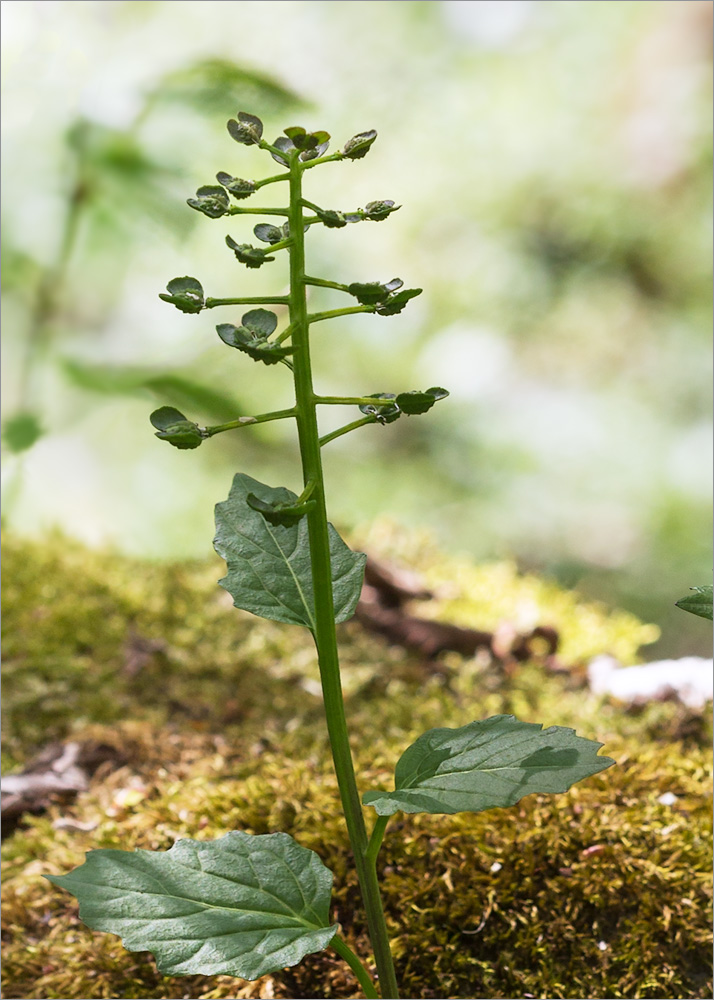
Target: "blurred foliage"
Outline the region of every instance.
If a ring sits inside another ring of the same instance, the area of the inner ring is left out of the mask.
[[[641,998],[710,996],[711,718],[670,701],[631,710],[586,691],[579,660],[611,651],[630,660],[657,632],[623,612],[609,612],[538,578],[518,576],[511,565],[478,566],[443,556],[427,539],[380,524],[364,539],[375,555],[416,571],[440,595],[429,604],[434,617],[481,626],[538,619],[558,624],[569,674],[557,676],[530,662],[509,673],[493,662],[447,654],[431,665],[366,635],[354,621],[340,628],[347,706],[362,787],[386,785],[398,754],[423,730],[508,712],[571,727],[603,742],[618,765],[559,796],[528,796],[515,808],[454,817],[396,817],[379,861],[390,930],[406,997],[516,996]],[[5,537],[3,738],[6,766],[17,767],[50,739],[96,740],[121,750],[127,765],[98,775],[74,804],[53,807],[45,817],[32,818],[3,845],[5,995],[31,998],[110,997],[346,997],[359,995],[347,969],[333,955],[312,956],[298,967],[249,984],[227,977],[161,977],[148,955],[127,953],[113,935],[94,934],[78,922],[74,901],[50,887],[40,875],[70,869],[93,847],[166,849],[180,836],[211,839],[232,828],[260,834],[282,828],[316,851],[335,873],[334,911],[353,947],[365,954],[367,946],[343,821],[339,816],[313,648],[305,632],[238,613],[214,581],[223,572],[219,560],[157,565],[85,548],[60,536],[29,543]]]
[[[694,0],[645,4],[624,0],[578,5],[544,0],[422,3],[402,0],[379,5],[379,32],[370,5],[307,2],[283,5],[278,31],[269,5],[223,5],[213,21],[195,4],[181,24],[166,5],[114,4],[109,33],[102,4],[56,4],[66,21],[58,48],[72,80],[69,37],[92,38],[97,48],[85,85],[101,94],[99,61],[112,55],[114,80],[93,119],[80,108],[49,119],[44,107],[63,86],[41,60],[43,34],[7,72],[29,123],[43,107],[43,130],[7,126],[6,159],[23,165],[5,174],[6,414],[28,414],[47,434],[9,463],[7,520],[25,532],[53,519],[84,538],[111,538],[130,552],[169,556],[204,552],[212,534],[212,504],[237,468],[277,485],[298,486],[291,439],[277,429],[217,438],[186,477],[181,458],[158,457],[145,412],[129,395],[180,406],[193,421],[208,412],[156,378],[186,379],[245,413],[289,406],[289,384],[277,375],[230,364],[210,325],[162,308],[156,297],[171,274],[197,273],[209,294],[235,294],[247,277],[222,246],[226,230],[185,207],[184,200],[223,169],[240,176],[273,172],[254,152],[229,142],[223,123],[242,108],[262,115],[270,137],[288,124],[328,129],[340,145],[358,128],[379,131],[370,156],[356,164],[335,164],[309,179],[321,204],[350,206],[393,197],[405,207],[383,226],[310,233],[310,272],[348,283],[386,282],[395,272],[424,291],[404,317],[342,319],[328,335],[315,329],[313,360],[320,390],[353,395],[440,383],[453,393],[428,426],[412,421],[365,429],[325,449],[332,517],[351,526],[385,512],[411,525],[429,523],[447,545],[481,559],[509,558],[662,625],[663,638],[651,655],[706,652],[710,636],[673,607],[689,586],[706,581],[710,563],[711,5]],[[178,532],[133,475],[118,503],[109,462],[151,470],[176,492]],[[250,273],[251,292],[261,295],[285,286],[286,271],[277,263]],[[79,454],[96,472],[77,504],[72,478],[59,475]],[[112,120],[111,94],[139,93],[129,124]],[[310,308],[331,309],[335,293],[313,288]],[[123,444],[108,448],[107,427],[122,426]],[[159,60],[169,33],[177,54]],[[232,220],[232,235],[242,243],[247,228]]]

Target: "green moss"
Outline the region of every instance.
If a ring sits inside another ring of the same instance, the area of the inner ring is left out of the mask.
[[[311,956],[300,966],[250,984],[227,977],[159,977],[149,955],[126,953],[115,936],[89,932],[77,919],[75,900],[46,883],[40,874],[67,871],[95,847],[167,849],[180,835],[208,840],[234,828],[260,833],[283,829],[317,851],[335,874],[334,912],[354,947],[368,953],[347,838],[339,813],[310,644],[300,630],[272,625],[235,611],[217,586],[221,563],[159,566],[93,553],[58,538],[43,543],[5,542],[5,586],[7,759],[18,763],[47,739],[71,735],[115,743],[129,759],[126,767],[98,777],[76,803],[31,820],[4,844],[5,996],[33,998],[102,998],[355,997],[361,995],[345,966],[332,954]],[[710,789],[707,725],[675,703],[658,703],[634,714],[586,692],[576,671],[564,679],[530,663],[508,676],[485,661],[446,656],[446,675],[397,650],[390,650],[350,623],[342,631],[349,718],[362,788],[388,784],[395,760],[410,741],[431,725],[455,726],[499,712],[570,727],[603,741],[618,765],[556,797],[529,796],[513,809],[452,817],[394,817],[379,862],[400,980],[406,997],[709,997]],[[580,603],[576,596],[502,566],[475,567],[441,558],[426,542],[376,527],[369,548],[418,567],[441,594],[428,613],[486,627],[528,605],[541,623],[556,624],[574,661],[607,650],[631,658],[654,631],[628,616]],[[165,644],[137,664],[138,637]],[[678,796],[672,807],[658,802],[664,791]]]

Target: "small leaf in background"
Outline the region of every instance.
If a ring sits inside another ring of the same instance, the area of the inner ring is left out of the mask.
[[[530,793],[563,793],[573,784],[612,765],[614,761],[597,753],[602,744],[576,735],[572,729],[553,726],[543,730],[540,724],[521,722],[513,716],[499,715],[455,729],[440,728],[430,730],[417,739],[402,755],[395,769],[395,788],[393,792],[371,791],[362,796],[364,803],[374,807],[379,815],[389,816],[400,810],[407,813],[453,814],[459,812],[478,812],[492,808],[511,806]]]
[[[172,304],[184,313],[198,313],[204,308],[204,293],[201,283],[193,277],[186,276],[172,279],[167,286],[167,293],[160,293],[159,297],[163,300]]]
[[[165,74],[148,96],[147,103],[149,109],[161,104],[178,104],[182,111],[186,107],[195,109],[201,115],[215,115],[224,118],[226,106],[239,106],[255,108],[266,114],[288,114],[305,105],[301,98],[272,77],[229,60],[218,58],[208,58],[193,62]]]
[[[45,876],[52,883],[72,893],[78,899],[80,917],[91,929],[118,934],[127,950],[153,952],[159,971],[166,975],[228,975],[250,980],[298,963],[306,955],[326,948],[339,928],[328,921],[333,876],[314,851],[301,847],[285,832],[257,836],[233,831],[215,841],[203,842],[186,839],[178,840],[167,852],[104,850],[89,851],[83,864],[65,876]]]
[[[250,268],[260,268],[264,263],[274,261],[276,257],[268,255],[267,251],[260,248],[256,248],[249,244],[240,244],[235,241],[229,236],[226,236],[226,243],[230,249],[232,249],[238,261]]]
[[[300,504],[292,504],[275,502],[270,503],[260,499],[252,493],[247,493],[246,500],[248,506],[262,515],[270,524],[287,526],[295,524],[315,506],[315,502],[310,500]]]
[[[236,119],[228,120],[227,127],[229,133],[234,140],[242,144],[250,145],[259,143],[263,133],[263,123],[258,117],[244,112],[239,112]]]
[[[390,315],[395,315],[401,312],[409,300],[417,296],[422,293],[422,289],[402,289],[389,297],[387,300],[377,306],[376,311],[379,315],[389,316]]]
[[[365,218],[374,221],[381,221],[385,219],[392,213],[397,210],[402,206],[396,206],[392,200],[380,200],[367,203],[363,211]]]
[[[378,422],[383,425],[389,424],[399,418],[401,411],[399,407],[396,403],[382,405],[364,404],[359,407],[360,411],[366,415],[375,416]],[[371,396],[383,399],[396,399],[395,395],[391,393],[376,393]]]
[[[43,430],[37,415],[31,412],[20,412],[9,417],[3,422],[2,431],[2,440],[10,452],[17,453],[30,449],[43,434]]]
[[[224,187],[238,200],[245,199],[254,193],[256,189],[255,181],[234,177],[224,172],[219,172],[216,176],[217,181]]]
[[[396,402],[402,412],[408,415],[422,414],[428,411],[434,404],[438,400],[446,397],[449,395],[448,391],[440,387],[432,387],[423,392],[417,391],[411,391],[399,394],[396,398]]]
[[[268,224],[259,224],[254,227],[254,235],[260,240],[272,244],[280,242],[284,239],[286,235],[283,231],[283,228]]]
[[[157,430],[156,437],[167,441],[174,446],[182,450],[193,449],[199,446],[205,438],[197,424],[187,419],[183,413],[173,407],[165,406],[153,412],[150,416],[150,421]]]
[[[216,505],[216,534],[213,546],[227,564],[228,574],[219,582],[233,597],[235,606],[267,619],[314,628],[314,602],[307,522],[303,519],[293,526],[271,526],[260,513],[247,504],[248,493],[272,506],[297,504],[299,497],[287,488],[271,488],[243,474],[236,474],[228,499]],[[335,620],[338,624],[352,617],[361,592],[366,556],[350,550],[330,523],[328,529],[330,544]]]
[[[358,134],[349,139],[345,144],[342,153],[345,158],[356,160],[364,157],[370,149],[377,136],[376,130],[369,130]]]
[[[714,610],[713,606],[714,602],[714,588],[709,585],[690,588],[694,593],[676,602],[676,606],[682,609],[698,616],[712,621],[714,617]]]
[[[198,188],[195,197],[187,199],[187,204],[211,218],[219,218],[228,213],[230,204],[228,195],[223,187],[215,185],[207,185]]]
[[[391,294],[403,286],[403,282],[401,279],[396,278],[386,283],[375,282],[361,283],[353,283],[348,286],[348,292],[357,298],[360,303],[370,305],[374,305],[381,303],[390,298]]]

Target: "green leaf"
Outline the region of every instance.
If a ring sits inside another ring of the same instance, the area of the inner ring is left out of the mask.
[[[238,261],[250,268],[260,268],[264,263],[276,260],[274,256],[269,256],[267,252],[263,249],[254,247],[249,244],[239,244],[229,236],[226,236],[226,243],[233,251]]]
[[[234,140],[242,144],[250,145],[259,143],[263,133],[263,124],[260,118],[244,112],[239,112],[236,119],[228,120],[227,127],[229,133]]]
[[[440,387],[431,387],[424,392],[416,391],[410,391],[399,394],[396,398],[396,402],[400,410],[408,415],[422,414],[428,411],[434,404],[438,400],[446,397],[449,395],[448,391]]]
[[[9,417],[3,422],[2,431],[2,439],[10,452],[17,453],[30,449],[43,434],[43,430],[38,416],[31,412],[19,412]]]
[[[381,221],[387,218],[393,212],[398,210],[401,206],[396,206],[393,200],[379,200],[367,203],[363,211],[365,218],[374,221]]]
[[[224,187],[238,200],[245,199],[254,193],[256,189],[255,181],[237,178],[221,171],[215,176],[219,183]]]
[[[284,134],[288,137],[294,148],[301,151],[300,158],[303,161],[316,158],[324,154],[329,146],[330,134],[324,131],[320,131],[308,134],[304,128],[295,126],[284,129]]]
[[[159,408],[150,415],[150,421],[157,430],[156,437],[166,441],[181,450],[193,449],[199,446],[206,437],[197,424],[187,419],[183,413],[173,407],[165,406]]]
[[[361,283],[353,283],[348,286],[348,292],[355,297],[363,304],[374,305],[384,302],[389,299],[393,292],[402,287],[403,283],[400,279],[396,278],[386,283],[375,282]],[[392,300],[396,297],[392,296]]]
[[[271,145],[275,148],[284,152],[287,154],[296,151],[296,148],[290,138],[283,136],[278,136]],[[271,152],[272,158],[283,165],[289,166],[289,161],[288,156],[282,156],[278,153]]]
[[[417,296],[422,293],[422,289],[402,289],[389,297],[386,301],[378,305],[376,309],[377,313],[384,316],[393,315],[400,313],[409,300]]]
[[[267,338],[275,331],[278,322],[277,315],[273,312],[269,310],[260,308],[251,310],[243,315],[241,321],[242,326],[249,330],[257,336]]]
[[[333,877],[316,853],[300,846],[286,833],[254,835],[233,831],[215,841],[178,840],[167,852],[104,850],[89,851],[83,864],[65,876],[45,876],[50,882],[69,891],[78,898],[80,918],[92,929],[120,935],[127,950],[153,952],[159,972],[168,975],[229,975],[249,980],[300,962],[305,955],[325,949],[339,928],[328,921]]]
[[[260,499],[252,493],[248,493],[246,499],[248,506],[262,515],[270,524],[287,526],[295,524],[309,512],[315,505],[315,501],[310,500],[297,504],[280,503],[276,502],[270,503]]]
[[[407,813],[427,812],[432,814],[482,811],[491,808],[512,806],[527,794],[564,792],[573,784],[612,765],[614,760],[596,754],[602,744],[576,735],[573,729],[554,726],[543,730],[540,724],[521,722],[513,716],[499,715],[455,729],[440,728],[429,730],[405,751],[396,766],[394,792],[370,791],[363,796],[364,803],[373,806],[379,815],[388,816],[400,810]]]
[[[237,327],[232,324],[219,324],[216,328],[219,336],[224,343],[245,353],[256,361],[260,361],[267,365],[276,364],[293,353],[294,347],[268,342],[263,334],[244,326]]]
[[[195,197],[187,199],[187,204],[211,218],[218,218],[228,213],[230,205],[228,194],[222,186],[214,185],[205,185],[197,189]]]
[[[204,308],[204,293],[201,283],[193,277],[186,276],[179,278],[173,278],[167,285],[168,294],[160,293],[159,298],[174,305],[181,311],[187,313],[198,313]]]
[[[254,235],[260,240],[272,244],[280,242],[286,237],[282,227],[277,227],[270,224],[259,224],[254,227]]]
[[[365,132],[357,134],[347,141],[342,151],[343,156],[350,159],[358,159],[364,157],[370,149],[377,136],[376,130],[370,130]]]
[[[694,593],[676,602],[676,606],[682,609],[698,616],[712,621],[714,616],[713,599],[714,589],[709,585],[703,586],[690,588]]]
[[[213,542],[217,552],[227,563],[227,576],[218,582],[233,596],[235,606],[267,619],[314,628],[314,602],[307,522],[303,519],[293,526],[271,526],[260,513],[252,509],[246,501],[249,493],[266,503],[294,505],[299,498],[291,490],[266,486],[243,474],[236,474],[227,500],[216,505],[216,536]],[[330,543],[335,621],[342,622],[352,617],[361,592],[366,555],[349,550],[332,525],[328,525]]]
[[[316,213],[321,222],[328,228],[342,228],[347,225],[348,220],[342,212],[334,210],[329,210],[319,209]]]
[[[359,407],[360,411],[366,415],[375,416],[378,422],[383,425],[391,423],[398,419],[401,414],[401,410],[396,403],[383,405],[364,404]],[[376,393],[371,395],[375,398],[383,398],[396,399],[395,395],[391,393]]]

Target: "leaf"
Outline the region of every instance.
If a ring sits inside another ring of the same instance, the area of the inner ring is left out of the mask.
[[[334,210],[327,210],[321,209],[316,212],[317,216],[326,228],[342,228],[346,226],[348,221],[344,213]]]
[[[243,474],[236,474],[228,499],[216,505],[216,534],[214,545],[219,555],[227,561],[228,573],[219,583],[233,595],[235,607],[272,620],[314,628],[314,603],[307,520],[303,519],[293,526],[270,526],[262,515],[248,506],[246,497],[250,493],[267,504],[295,504],[298,498],[291,490],[266,486]],[[331,558],[335,621],[339,623],[352,617],[361,592],[366,555],[349,550],[332,525],[328,525]]]
[[[267,338],[275,331],[278,321],[277,316],[274,312],[260,308],[251,310],[243,315],[241,321],[242,326],[259,336]]]
[[[326,948],[340,926],[328,923],[333,876],[314,851],[301,847],[286,833],[254,835],[234,831],[207,843],[182,838],[166,852],[105,850],[89,851],[83,864],[65,876],[44,876],[52,883],[73,893],[80,903],[80,917],[91,929],[118,934],[129,951],[149,951],[154,954],[159,972],[168,975],[229,975],[251,980],[299,962],[306,955]]]
[[[270,503],[263,501],[252,493],[248,493],[246,499],[248,506],[262,515],[271,525],[290,525],[295,524],[309,512],[315,505],[315,501],[309,500],[295,505],[274,502]]]
[[[410,391],[399,394],[396,398],[396,402],[401,411],[408,415],[422,414],[428,411],[434,404],[438,400],[446,397],[449,395],[448,391],[440,387],[431,387],[424,392],[416,391]]]
[[[38,416],[31,412],[20,412],[12,415],[3,422],[2,431],[2,439],[9,451],[13,453],[18,453],[30,449],[43,434],[43,430]]]
[[[343,156],[350,159],[356,159],[363,158],[367,153],[371,147],[377,136],[376,130],[371,130],[357,134],[347,141],[342,152]]]
[[[238,261],[250,268],[258,268],[267,262],[274,261],[276,257],[268,255],[267,251],[260,248],[256,248],[249,244],[239,244],[229,236],[226,236],[226,243],[233,251]]]
[[[373,806],[379,815],[388,816],[398,811],[454,814],[458,812],[479,812],[491,808],[512,806],[527,794],[564,792],[573,784],[612,765],[614,760],[596,754],[602,744],[575,735],[574,730],[555,726],[543,730],[540,724],[520,722],[514,716],[499,715],[455,729],[440,728],[430,730],[417,739],[402,755],[395,769],[395,788],[394,792],[370,791],[363,796],[364,803]]]
[[[181,450],[193,449],[199,446],[206,437],[196,423],[190,421],[178,410],[173,407],[165,406],[159,408],[150,415],[150,421],[157,430],[156,436]]]
[[[278,243],[284,239],[285,235],[282,228],[269,224],[262,223],[255,226],[253,231],[255,236],[260,240],[267,243],[272,244]]]
[[[353,283],[348,286],[348,292],[357,298],[360,303],[370,305],[376,305],[390,299],[391,293],[399,288],[404,284],[400,279],[396,278],[386,283],[375,282],[361,283]]]
[[[676,606],[700,617],[712,620],[714,616],[714,611],[713,607],[714,599],[714,590],[711,585],[690,588],[694,593],[676,602]]]
[[[284,151],[286,153],[294,152],[296,148],[291,140],[286,136],[278,136],[271,145],[276,149]],[[282,156],[271,151],[272,158],[283,165],[289,166],[289,160],[287,156]]]
[[[227,126],[228,132],[234,140],[242,144],[250,145],[259,143],[263,133],[263,124],[260,118],[244,112],[239,112],[237,116],[237,120],[232,119],[228,121]]]
[[[205,185],[197,189],[195,197],[187,199],[187,204],[211,218],[218,218],[228,213],[230,205],[228,194],[222,186],[214,185]]]
[[[383,425],[389,424],[398,419],[401,414],[399,406],[395,403],[382,405],[364,404],[359,406],[360,411],[365,414],[371,416],[375,416],[378,422]],[[375,398],[381,398],[396,399],[395,395],[391,393],[376,393],[371,395]]]
[[[422,293],[422,289],[402,289],[389,297],[386,301],[377,306],[376,312],[381,315],[394,315],[400,313],[409,300],[417,296]]]
[[[247,354],[255,361],[261,361],[267,365],[276,364],[293,353],[294,347],[268,342],[264,336],[243,326],[237,327],[232,324],[218,324],[216,329],[221,340],[229,346],[237,349]]]
[[[198,313],[204,308],[204,293],[201,283],[193,277],[186,276],[179,278],[173,278],[167,285],[168,294],[160,293],[159,298],[174,305],[181,311],[187,313]]]
[[[254,193],[256,189],[255,181],[234,177],[226,173],[221,171],[216,176],[217,181],[224,187],[238,200],[245,199]]]
[[[367,203],[364,210],[364,218],[374,221],[381,221],[385,219],[393,212],[398,210],[401,206],[396,206],[393,200],[380,200]]]

